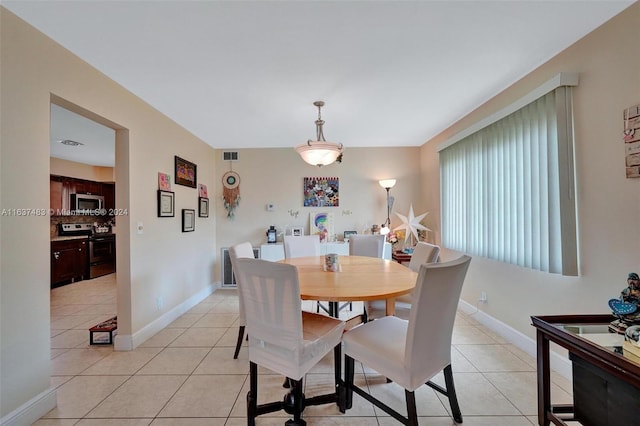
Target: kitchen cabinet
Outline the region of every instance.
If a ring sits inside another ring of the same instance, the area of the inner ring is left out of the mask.
[[[112,214],[115,207],[115,184],[111,183],[102,183],[102,194],[100,194],[104,196],[104,207],[107,211],[108,215]]]
[[[115,184],[113,183],[92,181],[62,176],[50,175],[50,208],[53,216],[67,215],[71,215],[70,200],[70,195],[78,193],[84,194],[101,195],[104,197],[104,208],[109,212],[115,210]]]
[[[89,278],[88,268],[89,264],[88,242],[88,238],[73,239],[51,242],[51,287],[53,288],[64,284]]]

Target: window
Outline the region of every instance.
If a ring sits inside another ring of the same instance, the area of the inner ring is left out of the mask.
[[[575,193],[573,157],[573,137],[570,87],[560,85],[528,104],[447,146],[440,151],[442,243],[449,248],[546,272],[574,275],[578,273]]]

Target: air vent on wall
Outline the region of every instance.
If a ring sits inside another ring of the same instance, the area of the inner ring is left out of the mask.
[[[223,152],[223,160],[226,161],[237,161],[238,159],[238,152]]]

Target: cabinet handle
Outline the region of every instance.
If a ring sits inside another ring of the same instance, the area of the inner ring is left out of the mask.
[[[57,251],[53,253],[54,257],[54,259],[58,260],[60,255],[60,252],[57,252]]]

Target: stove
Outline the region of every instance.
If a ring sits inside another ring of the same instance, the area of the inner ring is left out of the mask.
[[[59,226],[59,236],[80,236],[87,235],[89,242],[89,279],[94,278],[115,272],[116,268],[115,243],[115,234],[109,232],[111,227],[95,227],[91,224],[87,223],[61,223]]]

